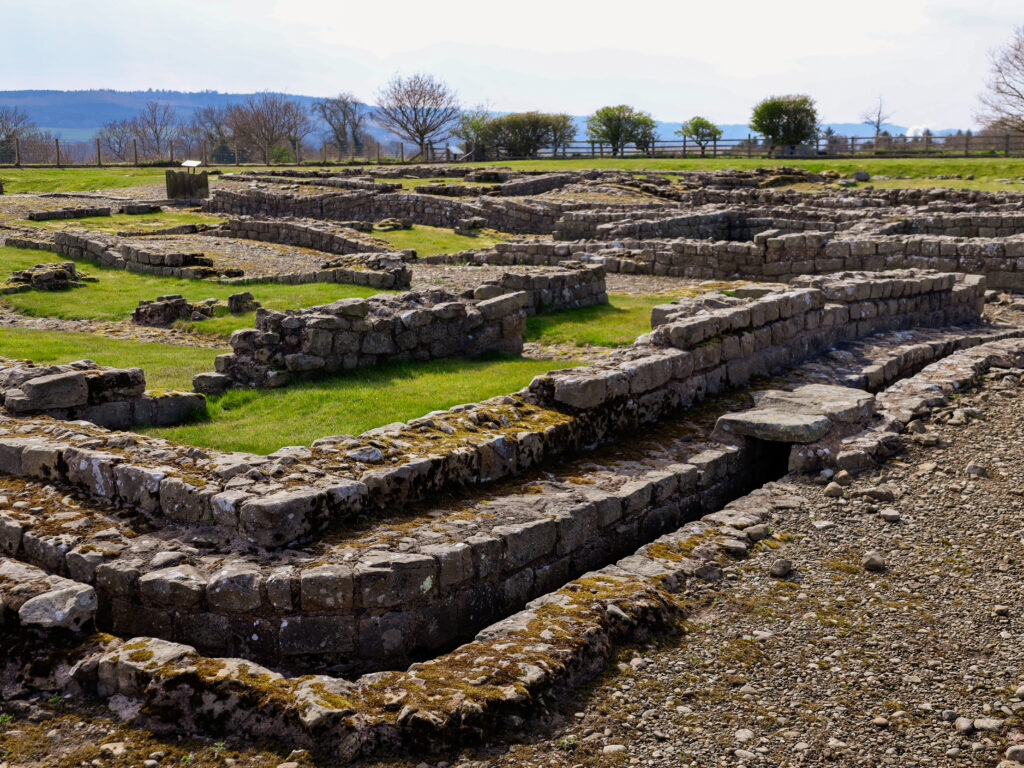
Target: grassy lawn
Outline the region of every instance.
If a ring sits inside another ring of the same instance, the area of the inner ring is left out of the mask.
[[[397,249],[415,249],[418,256],[425,257],[465,250],[489,248],[503,239],[500,233],[493,230],[483,230],[475,236],[457,235],[452,230],[422,225],[414,225],[411,229],[389,231],[373,230],[372,236],[384,239]]]
[[[814,171],[835,170],[844,174],[863,169],[873,174],[919,178],[935,175],[973,174],[979,183],[999,178],[1024,176],[1024,158],[1007,158],[1000,156],[989,157],[877,158],[835,159],[765,158],[610,158],[501,161],[470,165],[506,165],[514,168],[551,171],[599,168],[633,170],[643,169],[664,170],[712,170],[726,168],[750,169],[758,167],[786,165],[799,167]],[[8,194],[114,189],[142,185],[163,184],[165,169],[115,167],[93,168],[24,168],[2,167],[0,177]],[[399,181],[407,190],[428,183],[437,183],[440,179],[389,179],[383,181]],[[266,170],[262,168],[227,166],[219,167],[225,172]],[[443,179],[447,183],[466,183],[456,179]],[[949,186],[949,182],[937,182],[936,185]],[[975,184],[967,183],[972,188],[981,188]]]
[[[209,214],[188,211],[186,212],[169,212],[132,215],[126,214],[114,214],[110,216],[101,216],[64,220],[31,221],[27,220],[19,221],[20,224],[55,230],[67,228],[79,228],[112,233],[120,231],[145,231],[178,226],[188,224],[200,224],[215,225],[223,222],[223,219]]]
[[[610,293],[608,304],[562,310],[548,314],[528,317],[524,340],[546,344],[569,344],[614,347],[630,345],[638,336],[651,331],[650,319],[652,307],[667,303],[676,298],[696,296],[707,292],[735,287],[744,281],[682,286],[669,294],[641,295]]]
[[[490,358],[470,360],[460,359],[418,363],[399,363],[354,371],[340,377],[299,383],[280,390],[234,390],[210,400],[207,420],[170,428],[146,428],[143,432],[182,443],[219,449],[268,453],[286,445],[305,445],[321,437],[339,434],[356,434],[388,423],[416,418],[429,412],[512,392],[528,384],[533,377],[556,367],[550,360]]]
[[[84,271],[98,278],[98,282],[60,292],[32,291],[3,296],[3,300],[25,315],[71,319],[117,320],[127,318],[143,298],[154,299],[159,295],[180,294],[194,302],[213,297],[225,299],[232,294],[248,290],[266,307],[283,310],[323,304],[342,298],[365,297],[382,292],[373,288],[343,284],[319,283],[296,285],[267,283],[244,286],[226,285],[204,280],[191,280],[141,274],[103,267],[87,261],[77,261],[77,265]],[[0,246],[0,276],[41,263],[63,260],[53,253]],[[252,327],[254,313],[210,319],[192,325],[205,332],[227,334],[237,328]]]
[[[111,189],[158,184],[163,185],[167,168],[108,166],[100,168],[26,168],[0,167],[0,177],[8,194],[85,191],[90,190]],[[243,171],[264,170],[256,167],[212,166],[227,173]]]
[[[670,301],[671,297],[651,295],[609,294],[609,304],[562,310],[554,313],[529,317],[523,340],[551,344],[570,344],[612,347],[630,345],[637,336],[650,331],[650,317],[652,306]]]
[[[974,175],[977,181],[1024,176],[1024,158],[984,157],[970,158],[895,158],[817,159],[783,158],[770,159],[748,158],[640,158],[606,158],[506,161],[489,163],[495,165],[504,165],[526,170],[576,170],[596,168],[633,170],[646,169],[669,171],[674,170],[715,170],[727,168],[746,170],[762,167],[783,165],[802,168],[815,172],[834,170],[842,174],[864,169],[873,175],[906,176],[918,179],[936,175]]]
[[[214,358],[225,350],[220,350],[126,341],[107,338],[96,334],[74,333],[0,326],[0,357],[28,359],[38,363],[64,363],[81,359],[91,359],[102,365],[117,367],[141,367],[146,371],[147,386],[154,388],[182,388],[191,391],[191,379],[196,373],[213,370]]]

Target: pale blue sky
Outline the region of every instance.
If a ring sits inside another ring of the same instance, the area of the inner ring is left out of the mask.
[[[831,0],[728,0],[718,3],[677,0],[632,3],[564,2],[557,0],[515,0],[502,4],[481,0],[390,1],[252,0],[0,0],[0,90],[109,88],[244,91],[267,89],[318,96],[349,90],[372,103],[375,91],[393,72],[427,71],[450,82],[467,104],[489,101],[498,110],[544,109],[586,114],[602,104],[628,102],[670,122],[701,113],[720,123],[743,123],[755,101],[770,93],[808,92],[817,99],[824,120],[854,123],[880,94],[892,106],[894,123],[937,128],[970,126],[988,66],[987,50],[1004,42],[1024,19],[1022,0],[858,0],[848,3]]]

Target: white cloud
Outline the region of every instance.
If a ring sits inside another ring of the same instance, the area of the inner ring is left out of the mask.
[[[855,4],[823,3],[818,0],[738,0],[725,4],[656,0],[627,7],[551,0],[521,0],[510,6],[468,1],[351,3],[334,0],[94,0],[37,0],[6,9],[5,60],[1,88],[160,88],[247,91],[267,88],[319,96],[349,89],[367,100],[394,71],[428,71],[451,82],[469,103],[488,101],[503,110],[535,108],[585,113],[604,103],[629,102],[669,121],[701,112],[720,122],[744,122],[754,101],[769,93],[808,92],[816,98],[826,119],[853,122],[881,94],[894,107],[894,123],[968,126],[988,65],[986,51],[1004,41],[1020,21],[1019,0],[976,0],[969,5],[953,0],[860,0]]]

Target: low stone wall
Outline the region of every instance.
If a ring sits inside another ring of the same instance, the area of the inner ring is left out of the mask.
[[[655,316],[663,323],[630,348],[610,354],[599,364],[553,372],[536,378],[528,389],[537,404],[586,415],[590,428],[601,434],[653,421],[663,414],[726,388],[746,385],[754,376],[764,375],[823,351],[841,340],[859,338],[878,331],[919,326],[948,325],[978,320],[984,308],[985,280],[982,276],[908,272],[894,274],[853,274],[812,279],[813,287],[799,287],[749,300],[735,299],[730,306],[680,317],[670,311]]]
[[[264,387],[282,386],[299,374],[330,373],[394,361],[435,359],[478,355],[490,351],[514,354],[521,353],[527,295],[521,291],[478,301],[465,300],[439,290],[360,299],[343,299],[328,305],[285,313],[259,309],[255,328],[233,332],[230,342],[234,353],[217,357],[217,371],[237,384]]]
[[[15,270],[7,280],[5,285],[0,289],[0,293],[9,294],[33,290],[56,291],[63,290],[73,287],[82,287],[87,282],[96,282],[96,278],[90,276],[77,270],[73,262],[39,264],[24,270]]]
[[[217,277],[232,271],[217,270],[213,266],[213,262],[200,253],[180,252],[164,252],[146,249],[138,245],[121,242],[120,238],[103,234],[71,231],[55,232],[53,241],[56,252],[69,258],[94,260],[104,266],[138,272],[185,278],[200,278]]]
[[[45,415],[64,420],[84,420],[106,428],[118,429],[141,425],[174,425],[187,420],[206,408],[205,396],[199,394],[174,391],[145,391],[145,373],[139,368],[121,369],[102,367],[91,361],[85,360],[65,365],[38,366],[30,362],[0,358],[0,397],[7,412],[18,416]]]
[[[202,466],[163,443],[157,463],[140,446],[138,454],[111,455],[107,438],[89,432],[96,475],[76,477],[68,481],[117,504],[141,505],[174,521],[221,525],[259,546],[278,547],[374,508],[413,502],[452,486],[496,480],[516,474],[554,456],[608,439],[615,431],[637,427],[723,391],[824,352],[843,339],[854,339],[880,330],[974,322],[980,317],[985,280],[979,277],[918,273],[895,278],[889,275],[865,275],[838,281],[827,299],[822,287],[807,287],[777,293],[658,327],[630,348],[610,354],[602,364],[546,373],[516,395],[459,407],[412,422],[372,431],[358,438],[342,436],[317,440],[310,449],[283,452],[280,457],[239,457],[209,452]],[[37,477],[71,446],[52,440],[0,438],[0,472]],[[317,338],[334,342],[336,317],[350,323],[364,321],[370,310],[351,299],[328,312],[304,311],[293,322],[304,330],[287,341],[271,330],[270,342],[297,349]],[[267,480],[263,485],[227,488],[226,479],[287,460],[287,474],[296,479],[287,486]],[[190,480],[168,479],[160,467],[181,462],[190,467]],[[410,310],[397,318],[402,326],[430,319],[421,314],[439,310],[436,305],[429,310]],[[264,343],[260,330],[242,331],[255,347]],[[523,312],[517,308],[515,341],[519,344]],[[392,328],[373,338],[393,341]],[[512,295],[490,301],[522,302]],[[328,328],[311,328],[308,321],[324,322]],[[30,447],[34,458],[26,465],[24,455]],[[124,471],[124,486],[113,482]],[[275,315],[283,326],[289,315]],[[480,302],[466,312],[480,312]]]
[[[389,218],[408,219],[418,224],[449,228],[456,228],[461,220],[477,217],[483,218],[489,227],[502,231],[542,234],[552,232],[559,214],[558,208],[520,201],[482,197],[472,203],[438,196],[404,193],[383,194],[364,192],[296,196],[255,190],[244,192],[215,190],[210,200],[204,203],[203,211],[257,217],[317,219],[340,221],[354,220],[373,221]]]
[[[300,670],[334,663],[352,671],[378,669],[466,638],[468,627],[481,628],[582,573],[622,556],[686,520],[713,510],[753,485],[764,446],[728,447],[693,454],[693,463],[678,463],[655,471],[641,472],[617,489],[573,489],[571,484],[545,495],[541,505],[535,494],[501,497],[488,504],[490,525],[465,523],[465,541],[433,540],[412,534],[404,551],[355,547],[343,554],[328,547],[315,561],[292,563],[292,558],[279,554],[246,555],[223,552],[217,563],[194,560],[178,545],[113,537],[109,524],[104,535],[81,535],[67,551],[47,553],[46,535],[33,518],[16,511],[0,520],[10,555],[31,562],[41,562],[95,588],[99,598],[99,626],[122,636],[149,634],[192,644],[214,655],[245,655],[258,661]]]
[[[341,255],[326,261],[320,270],[253,277],[244,276],[243,269],[215,267],[213,260],[200,253],[169,251],[143,247],[135,243],[124,243],[117,237],[92,233],[62,231],[54,233],[51,240],[22,237],[7,237],[4,242],[11,247],[47,250],[68,258],[93,260],[104,266],[136,272],[190,279],[211,279],[231,284],[245,285],[267,283],[301,284],[319,282],[363,285],[384,290],[402,289],[410,284],[412,274],[404,262],[407,252]]]
[[[321,173],[313,172],[309,175],[297,170],[282,169],[273,171],[224,174],[221,178],[225,181],[252,181],[258,183],[273,183],[291,185],[295,188],[302,186],[334,187],[344,189],[380,192],[394,192],[402,189],[401,183],[383,182],[376,182],[372,177],[358,178],[339,177],[332,172]]]
[[[398,259],[411,257],[412,251],[394,251],[386,241],[365,236],[351,230],[340,230],[324,222],[256,219],[257,218],[229,218],[221,227],[209,233],[213,235],[287,244],[335,254],[372,253],[380,254],[387,253]]]
[[[557,267],[536,269],[505,273],[496,280],[485,282],[474,290],[473,297],[477,299],[491,299],[506,293],[522,292],[526,294],[525,308],[528,315],[565,309],[581,307],[608,302],[605,284],[605,269],[599,265],[589,265],[573,261],[563,261]]]
[[[160,213],[164,210],[160,205],[152,203],[129,203],[121,205],[120,212],[129,215],[136,215],[156,213]]]
[[[494,193],[498,196],[529,196],[536,195],[564,187],[579,180],[579,175],[572,173],[550,173],[522,178],[511,179],[499,185]]]
[[[104,216],[111,216],[111,207],[67,207],[50,210],[45,210],[29,211],[25,219],[33,221],[60,220]]]
[[[500,185],[473,185],[441,183],[437,184],[424,184],[416,187],[416,194],[448,197],[476,197],[493,194],[499,189]]]
[[[498,243],[492,250],[467,252],[436,257],[427,260],[494,265],[556,265],[568,259],[601,264],[610,273],[649,274],[702,279],[738,279],[787,281],[804,274],[827,274],[847,270],[881,271],[917,268],[985,275],[994,289],[1024,290],[1024,236],[986,239],[905,235],[881,235],[837,231],[784,233],[771,228],[757,233],[750,242],[701,239],[596,241],[572,243],[544,241]]]
[[[258,309],[261,305],[249,291],[230,295],[226,302],[213,298],[196,303],[189,302],[180,294],[161,296],[154,300],[140,300],[139,306],[133,311],[131,319],[134,324],[158,327],[171,326],[176,320],[188,320],[199,321],[213,317],[225,311],[232,314],[244,313]]]

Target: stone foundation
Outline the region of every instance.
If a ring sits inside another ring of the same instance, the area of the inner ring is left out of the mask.
[[[525,308],[528,315],[606,303],[608,299],[605,287],[605,271],[601,265],[587,265],[580,262],[564,261],[559,264],[557,268],[525,270],[505,273],[497,280],[485,282],[472,293],[475,299],[490,299],[507,293],[522,292],[526,294]]]
[[[145,391],[145,374],[140,368],[122,369],[102,367],[88,360],[62,365],[38,366],[30,362],[0,358],[0,397],[7,412],[19,416],[45,415],[64,420],[83,420],[108,428],[117,429],[141,425],[174,425],[189,419],[206,407],[205,398],[200,394],[170,391]]]
[[[64,290],[73,287],[82,287],[88,282],[96,282],[96,278],[90,276],[77,270],[74,262],[40,264],[28,269],[14,271],[7,281],[1,292],[7,294],[35,290],[53,291]]]
[[[29,211],[26,218],[32,221],[60,220],[104,216],[111,216],[111,207],[69,207],[50,210]]]
[[[265,387],[283,386],[298,375],[333,373],[387,362],[475,356],[491,351],[514,355],[521,353],[527,295],[520,291],[478,301],[460,299],[441,290],[421,293],[412,292],[391,297],[375,297],[368,300],[344,299],[329,305],[284,313],[266,310],[257,311],[256,328],[233,332],[231,339],[233,353],[217,357],[217,372],[242,385]]]

